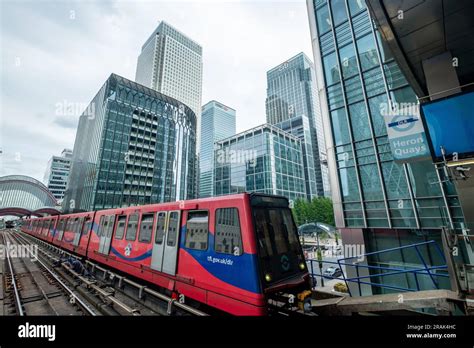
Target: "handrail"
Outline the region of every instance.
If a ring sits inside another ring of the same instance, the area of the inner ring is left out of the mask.
[[[350,296],[353,296],[349,286],[349,282],[358,284],[359,296],[362,296],[362,290],[361,285],[366,285],[400,291],[419,291],[421,290],[418,278],[419,275],[425,275],[429,276],[435,288],[439,289],[438,277],[445,278],[449,278],[449,274],[438,274],[437,271],[442,270],[447,270],[446,259],[440,247],[434,240],[416,243],[399,247],[391,248],[359,255],[342,258],[335,261],[326,261],[314,259],[305,260],[310,264],[311,277],[317,277],[333,279],[339,279],[338,277],[326,276],[322,274],[314,274],[313,262],[318,262],[322,270],[322,264],[331,264],[338,265],[342,273],[343,280],[346,284]],[[389,267],[369,265],[360,265],[358,260],[362,260],[369,256],[406,249],[414,249],[420,261],[422,267],[416,267],[412,265],[403,266],[403,268],[397,267]],[[417,288],[404,287],[373,282],[370,280],[374,277],[385,277],[399,274],[413,274]],[[425,245],[429,248],[432,244],[444,263],[441,265],[429,265],[425,260],[419,248]],[[342,266],[351,267],[355,267],[357,276],[355,277],[347,277],[343,270]],[[359,270],[363,269],[380,271],[367,275],[360,275]],[[350,260],[357,259],[358,262],[350,262]]]

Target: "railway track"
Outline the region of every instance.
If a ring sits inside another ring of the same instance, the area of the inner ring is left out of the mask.
[[[58,248],[35,237],[21,232],[14,232],[14,237],[18,240],[25,244],[33,244],[38,246],[38,250],[44,259],[48,259],[50,264],[61,264],[61,273],[59,267],[54,270],[76,283],[76,289],[83,288],[84,290],[97,296],[105,302],[112,310],[116,311],[118,315],[192,315],[203,316],[207,314],[189,305],[182,303],[177,299],[172,298],[147,285],[138,283],[134,280],[124,277],[90,261],[86,261],[85,266],[89,272],[93,277],[87,277],[74,271],[67,263],[61,261],[67,258],[74,258],[80,260],[77,256]]]
[[[21,243],[8,232],[3,232],[2,237],[5,247],[5,254],[6,272],[4,276],[5,291],[4,314],[15,314],[20,316],[29,315],[97,315],[86,302],[76,295],[72,287],[64,282],[45,262],[35,255],[31,250]],[[28,257],[17,257],[20,250],[24,253]],[[12,254],[13,247],[17,250],[16,255]],[[23,249],[19,248],[23,245]]]

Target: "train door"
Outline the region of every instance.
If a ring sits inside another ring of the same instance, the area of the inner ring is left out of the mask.
[[[179,241],[180,219],[180,211],[172,211],[168,212],[159,212],[157,215],[157,221],[155,235],[155,240],[153,247],[151,265],[152,269],[172,275],[175,275],[176,271],[177,253]]]
[[[108,216],[102,216],[101,219],[100,229],[100,233],[99,252],[103,254],[109,254],[111,242],[115,219],[115,215],[110,215]]]

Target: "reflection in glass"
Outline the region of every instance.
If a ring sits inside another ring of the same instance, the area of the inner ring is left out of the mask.
[[[345,109],[341,108],[332,112],[331,113],[332,126],[334,134],[334,141],[336,146],[339,145],[345,144],[350,142],[349,131],[348,127],[346,114]]]
[[[358,48],[360,62],[362,70],[365,71],[379,64],[376,49],[375,43],[371,34],[369,34],[357,40],[357,44]]]
[[[337,64],[337,59],[336,54],[334,51],[332,54],[328,55],[323,58],[324,71],[327,85],[331,85],[339,81],[340,80],[340,76],[339,71]]]
[[[345,0],[332,0],[331,3],[333,19],[335,26],[336,26],[346,20],[347,20],[347,14]]]
[[[352,43],[348,45],[347,45],[340,49],[340,53],[339,51],[340,57],[342,73],[345,80],[346,79],[358,73],[357,63],[356,60],[354,47]]]
[[[326,5],[316,11],[316,18],[317,22],[319,35],[320,35],[326,32],[331,29],[331,24],[329,15],[328,6]]]

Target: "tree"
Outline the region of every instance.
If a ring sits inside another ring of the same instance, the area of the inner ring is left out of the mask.
[[[298,226],[306,223],[313,222],[319,222],[326,223],[330,225],[334,226],[334,215],[332,202],[330,198],[324,197],[317,197],[309,201],[302,199],[297,199],[294,204],[293,213],[296,222]]]

